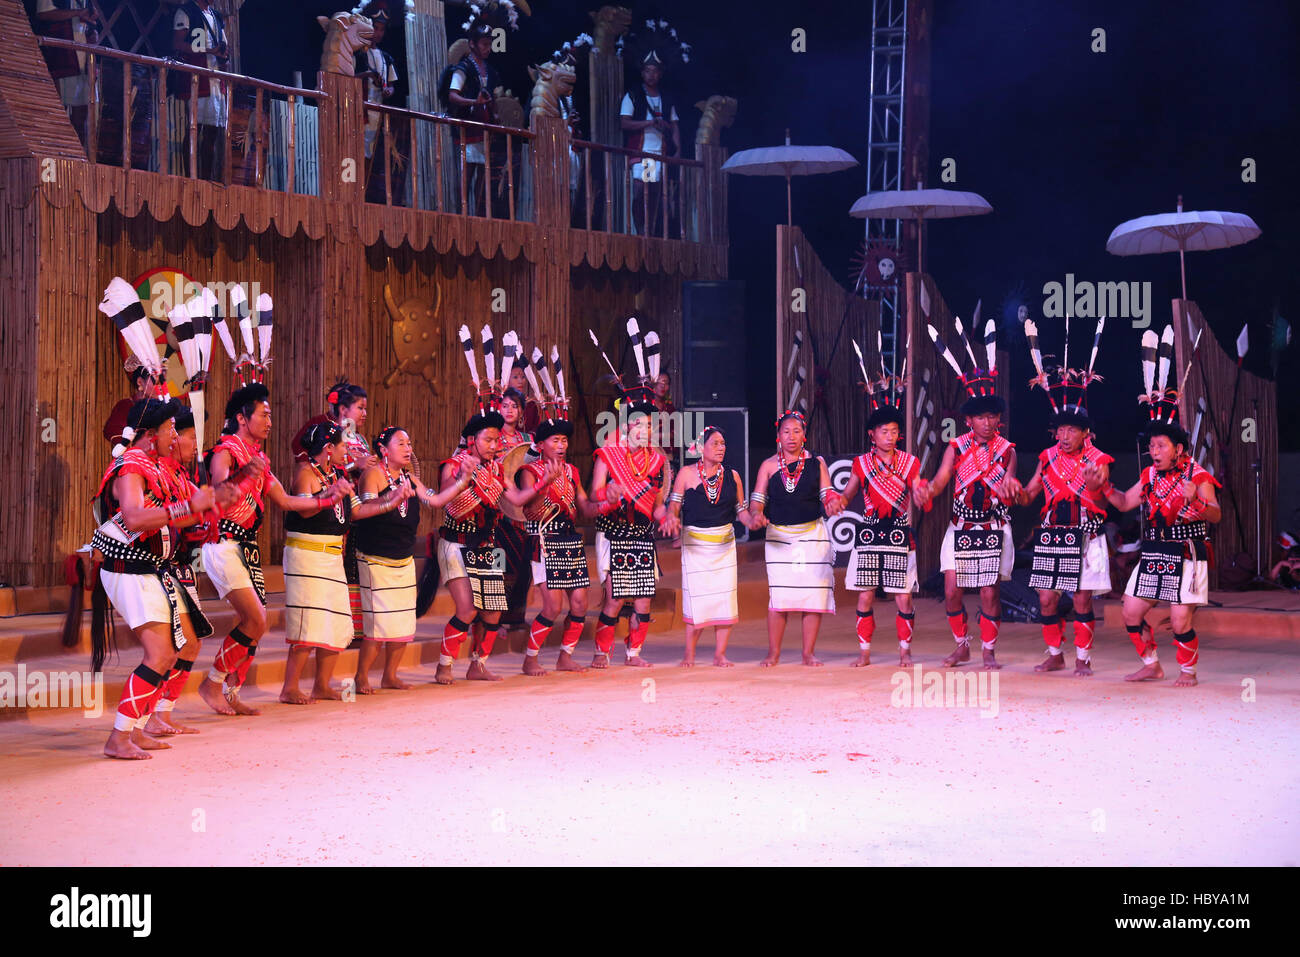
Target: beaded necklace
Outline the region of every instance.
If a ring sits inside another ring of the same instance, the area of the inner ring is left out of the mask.
[[[710,477],[705,474],[702,461],[697,464],[697,469],[701,484],[709,504],[715,505],[720,501],[723,473],[723,467],[719,466],[714,476]]]
[[[787,493],[793,494],[800,480],[804,467],[805,462],[808,456],[806,449],[801,449],[798,458],[795,463],[781,463],[780,473],[783,485]],[[795,467],[791,473],[791,466]]]
[[[308,459],[310,464],[321,481],[321,488],[317,491],[317,495],[326,490],[338,476],[338,471],[331,465],[328,473],[321,469],[314,459]],[[338,522],[342,523],[344,519],[342,499],[333,504],[333,511]]]

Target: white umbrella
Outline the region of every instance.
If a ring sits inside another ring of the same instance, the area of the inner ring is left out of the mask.
[[[723,171],[745,175],[774,175],[785,176],[787,183],[787,224],[792,225],[790,179],[792,175],[809,175],[835,172],[857,166],[859,162],[848,153],[836,147],[791,145],[788,129],[785,144],[780,146],[747,149],[734,154],[722,166]]]
[[[857,200],[850,209],[850,215],[859,218],[884,219],[916,219],[918,223],[918,272],[922,272],[922,220],[927,219],[938,219],[987,214],[993,211],[991,205],[977,193],[934,188],[925,190],[919,187],[913,190],[887,190],[867,194]]]
[[[1144,216],[1122,223],[1113,230],[1106,244],[1106,251],[1119,256],[1172,252],[1179,252],[1182,284],[1182,298],[1186,300],[1185,252],[1226,248],[1248,242],[1258,237],[1262,232],[1250,216],[1238,213],[1215,211],[1182,211],[1182,196],[1178,197],[1177,212]]]

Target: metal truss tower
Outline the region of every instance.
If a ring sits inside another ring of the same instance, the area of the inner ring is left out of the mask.
[[[872,0],[872,15],[868,136],[866,166],[868,192],[903,189],[904,119],[904,84],[906,72],[907,24],[907,0]],[[897,369],[896,355],[899,326],[902,321],[902,272],[895,270],[896,285],[881,297],[881,328],[885,363],[888,368]],[[866,219],[865,224],[865,240],[887,241],[902,251],[902,228],[900,220]]]

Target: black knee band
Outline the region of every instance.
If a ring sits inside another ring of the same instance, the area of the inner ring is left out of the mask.
[[[1184,633],[1175,633],[1173,637],[1178,642],[1182,644],[1187,644],[1196,639],[1196,633],[1194,629],[1190,629]]]
[[[567,620],[572,623],[585,623],[585,615],[576,616],[570,612],[567,616]]]
[[[604,626],[612,626],[616,625],[619,619],[618,616],[611,616],[601,612],[599,615],[599,623]]]
[[[857,611],[857,617],[862,618],[874,617],[874,609],[869,609],[866,611]]]
[[[452,628],[458,631],[464,632],[468,630],[469,624],[463,621],[454,615],[448,623]]]
[[[535,623],[549,629],[554,623],[553,619],[549,619],[540,614],[535,619]]]
[[[1045,615],[1041,616],[1041,623],[1044,625],[1054,625],[1060,623],[1060,615]]]
[[[1125,625],[1126,631],[1131,635],[1141,635],[1144,626],[1140,623],[1136,625]]]
[[[178,659],[174,666],[175,669],[183,672],[188,672],[192,670],[195,661],[190,660]]]
[[[492,623],[483,622],[483,628],[485,633],[490,633],[499,631],[500,627],[501,627],[500,622]]]
[[[964,609],[954,612],[947,612],[947,617],[951,619],[958,618],[964,619],[966,616],[965,610]]]
[[[910,613],[899,611],[896,612],[896,617],[910,621],[915,619],[915,613]]]
[[[981,609],[980,617],[988,621],[1000,624],[1001,619],[1000,616],[991,616],[984,614]]]
[[[1075,613],[1073,617],[1076,622],[1090,623],[1095,621],[1095,614],[1090,611],[1085,613]]]
[[[155,686],[161,684],[164,679],[164,676],[147,667],[143,663],[134,670],[135,675],[149,684]]]
[[[253,646],[253,640],[242,632],[238,627],[231,629],[229,634],[229,638],[237,643],[247,647]]]

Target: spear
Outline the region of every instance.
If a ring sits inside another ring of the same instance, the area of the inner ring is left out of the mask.
[[[607,355],[601,347],[594,331],[589,329],[589,336],[609,368],[616,382],[621,384],[621,378],[613,366]],[[524,358],[525,370],[527,374],[527,360]]]

